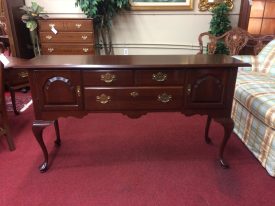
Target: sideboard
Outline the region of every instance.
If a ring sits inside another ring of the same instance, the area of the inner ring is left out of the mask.
[[[223,167],[229,167],[224,159],[223,154],[226,144],[232,132],[234,124],[231,118],[231,109],[237,71],[238,67],[250,65],[224,55],[200,55],[154,55],[104,56],[62,55],[42,55],[13,67],[20,69],[28,69],[35,114],[32,130],[44,154],[44,160],[40,168],[41,173],[48,169],[48,152],[42,137],[43,129],[54,123],[56,134],[56,146],[61,144],[58,122],[58,118],[72,116],[81,118],[91,112],[117,112],[122,113],[132,118],[137,118],[149,112],[180,112],[188,116],[196,114],[209,115],[205,130],[205,139],[206,143],[211,143],[208,133],[210,122],[212,118],[222,125],[224,129],[224,137],[219,149],[219,161]]]

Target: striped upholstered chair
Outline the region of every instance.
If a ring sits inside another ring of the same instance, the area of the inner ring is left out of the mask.
[[[232,117],[235,123],[234,131],[247,147],[250,150],[266,169],[271,176],[275,176],[275,39],[266,45],[263,49],[257,56],[239,55],[233,56],[245,62],[251,63],[252,67],[240,68],[239,69],[234,97],[232,113]]]

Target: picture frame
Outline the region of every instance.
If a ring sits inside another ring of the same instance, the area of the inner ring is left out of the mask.
[[[131,10],[148,11],[148,10],[163,11],[168,11],[175,10],[173,11],[189,10],[193,10],[193,0],[130,0]]]
[[[231,10],[232,10],[234,6],[233,1],[234,0],[199,0],[199,4],[198,5],[199,11],[211,11],[222,2],[226,4],[230,11]]]

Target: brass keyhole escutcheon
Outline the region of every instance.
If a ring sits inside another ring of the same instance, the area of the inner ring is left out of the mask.
[[[155,72],[152,76],[152,79],[158,82],[164,82],[167,78],[167,74],[160,72],[156,73],[155,75]]]
[[[191,84],[188,84],[187,89],[187,94],[190,95],[192,91],[191,86]]]
[[[77,96],[80,97],[81,95],[81,90],[80,86],[77,86],[76,89]]]
[[[103,93],[104,94],[99,95],[101,96],[96,96],[96,101],[102,103],[100,104],[105,104],[109,102],[110,100],[111,102],[111,97]]]
[[[101,81],[104,81],[106,83],[110,83],[116,80],[116,75],[109,73],[105,73],[107,74],[102,74],[101,77]]]
[[[161,101],[163,103],[167,103],[172,100],[172,95],[170,95],[166,93],[161,93],[163,94],[159,94],[158,97],[158,101]]]

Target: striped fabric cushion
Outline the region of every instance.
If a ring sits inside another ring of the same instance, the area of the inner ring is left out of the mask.
[[[243,72],[239,71],[237,80],[236,85],[234,97],[236,99],[249,111],[264,123],[275,130],[275,77],[270,75],[258,72]]]
[[[266,73],[270,74],[275,76],[275,39],[274,39],[266,45],[263,49],[257,56],[249,55],[238,55],[232,56],[244,62],[249,63],[253,66],[249,67],[242,67],[238,69],[241,71],[252,71]]]
[[[257,56],[257,61],[254,63],[259,66],[256,66],[259,72],[268,73],[272,75],[275,75],[275,39],[274,39],[266,45],[263,49]],[[257,71],[256,69],[255,71]]]

